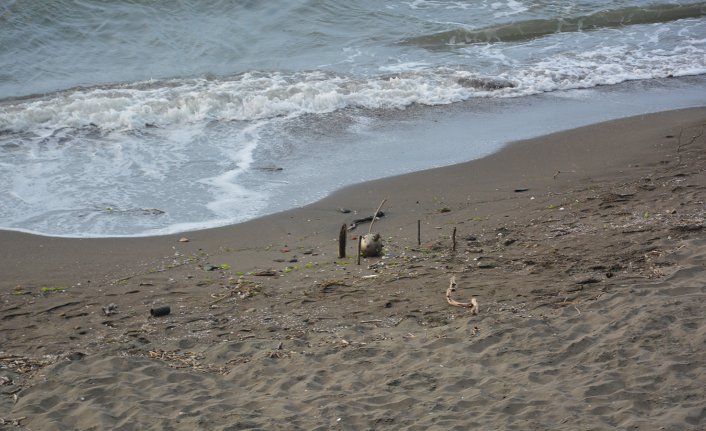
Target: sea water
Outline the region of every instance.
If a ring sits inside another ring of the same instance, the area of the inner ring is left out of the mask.
[[[312,202],[343,186],[380,177],[470,160],[492,153],[511,141],[618,117],[706,104],[706,3],[681,1],[535,1],[522,0],[442,1],[303,0],[286,2],[141,0],[15,0],[0,3],[0,228],[52,235],[82,237],[157,235],[230,224]]]

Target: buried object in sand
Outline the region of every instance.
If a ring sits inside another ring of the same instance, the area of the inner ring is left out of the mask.
[[[360,252],[363,257],[375,257],[381,254],[383,245],[381,237],[379,233],[373,234],[370,233],[363,236],[361,240]]]

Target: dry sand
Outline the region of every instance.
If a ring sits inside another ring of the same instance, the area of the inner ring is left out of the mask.
[[[706,137],[706,109],[700,108],[624,119],[517,143],[483,160],[353,186],[310,206],[229,227],[158,238],[82,240],[49,238],[10,232],[0,232],[0,421],[0,428],[43,430],[407,429],[602,430],[606,429],[699,430],[706,428]],[[348,258],[336,257],[339,226],[372,213],[382,198],[389,198],[374,228],[385,240],[385,257],[355,260],[354,238],[368,230],[365,224],[349,232]],[[464,302],[475,296],[481,312],[450,306],[444,296],[452,275],[459,281],[452,298]],[[171,315],[150,317],[151,306],[169,304]],[[421,245],[417,245],[417,220],[421,220]],[[452,229],[456,229],[456,251],[452,251]]]

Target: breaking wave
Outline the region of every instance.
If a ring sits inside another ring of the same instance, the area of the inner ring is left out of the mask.
[[[682,19],[703,17],[706,13],[706,3],[685,5],[656,5],[648,7],[631,7],[619,9],[602,11],[584,16],[529,20],[507,23],[473,30],[461,29],[450,30],[406,39],[402,43],[415,45],[430,49],[441,48],[451,45],[460,45],[485,43],[526,41],[559,33],[589,31],[607,28],[614,28],[642,24],[665,23]]]
[[[128,85],[73,89],[34,99],[9,100],[0,105],[0,130],[18,132],[72,128],[97,127],[103,130],[128,130],[207,121],[250,121],[308,113],[321,114],[345,108],[402,108],[414,103],[430,105],[446,104],[466,99],[472,95],[502,90],[513,85],[482,77],[469,77],[469,73],[461,71],[408,72],[362,80],[357,80],[320,72],[299,73],[288,75],[277,73],[247,73],[231,79],[190,79],[145,82]]]

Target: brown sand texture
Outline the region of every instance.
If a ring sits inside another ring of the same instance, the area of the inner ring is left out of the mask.
[[[484,160],[356,185],[314,204],[235,226],[156,238],[82,240],[49,238],[10,232],[0,234],[0,428],[40,430],[470,430],[706,430],[706,107],[641,116],[582,128],[514,144]],[[385,240],[384,257],[363,258],[358,266],[354,245],[369,228],[366,222],[347,232],[347,258],[337,257],[340,226],[373,213],[383,197],[388,199],[373,229]],[[478,300],[478,310],[450,305],[445,297],[452,276],[457,280],[453,301]],[[170,305],[168,316],[150,316],[150,307]]]

